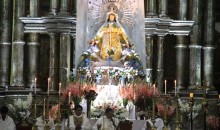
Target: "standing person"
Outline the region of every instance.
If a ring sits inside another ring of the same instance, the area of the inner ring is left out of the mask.
[[[90,130],[91,128],[90,122],[89,121],[85,114],[81,111],[83,111],[83,107],[80,105],[76,105],[74,109],[74,114],[69,117],[69,123],[67,119],[67,122],[65,124],[65,125],[67,128],[69,124],[69,129],[72,130]]]
[[[107,108],[105,112],[105,115],[99,118],[93,127],[93,130],[118,130],[119,126],[118,128],[119,124],[119,120],[117,118],[113,117],[113,110],[111,108]]]
[[[45,125],[46,123],[44,115],[45,116],[42,111],[41,113],[40,111],[40,115],[37,119],[36,117],[36,124],[38,128],[38,130],[44,130]],[[52,118],[50,116],[49,118],[48,125],[49,125],[51,130],[54,128],[54,122]]]
[[[1,113],[0,118],[0,129],[3,130],[16,130],[16,128],[15,124],[13,120],[10,116],[6,115],[8,114],[8,107],[6,106],[2,106],[0,112]]]

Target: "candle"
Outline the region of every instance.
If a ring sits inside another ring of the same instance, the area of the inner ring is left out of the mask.
[[[176,84],[176,80],[174,80],[175,88],[175,97],[177,92]]]
[[[153,88],[154,86],[153,95],[155,95],[155,84],[154,83]]]
[[[69,105],[70,103],[71,92],[68,93],[69,97]]]
[[[36,88],[37,84],[36,86],[37,78],[35,78],[34,80],[35,92],[36,95]]]
[[[45,119],[45,99],[44,97],[43,104],[43,116]]]
[[[167,86],[167,81],[165,79],[164,83],[165,81],[165,96],[167,92],[167,88],[166,84]]]
[[[60,96],[61,88],[61,83],[59,83],[59,94]]]
[[[193,93],[190,93],[190,98],[193,98]]]
[[[219,101],[220,99],[220,93],[219,95]]]
[[[50,83],[50,78],[48,78],[48,97],[49,95]]]

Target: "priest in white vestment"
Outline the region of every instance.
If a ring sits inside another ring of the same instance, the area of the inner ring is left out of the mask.
[[[65,124],[65,126],[68,128],[69,125],[69,129],[72,130],[91,130],[91,126],[89,121],[87,117],[86,118],[86,114],[82,113],[83,109],[84,108],[80,105],[76,105],[74,109],[74,114],[69,117],[69,123],[67,119],[67,122]]]
[[[43,116],[39,116],[41,117],[36,118],[36,124],[38,128],[38,130],[44,130],[45,124],[46,124],[45,120]],[[48,125],[49,125],[51,130],[55,129],[54,128],[54,122],[52,118],[49,118]]]
[[[4,106],[2,106],[1,109],[0,113],[1,111],[0,120],[0,129],[3,130],[16,130],[16,128],[15,124],[13,120],[10,116],[6,115],[8,114],[8,107]]]
[[[118,130],[119,122],[119,120],[117,118],[113,117],[113,110],[111,108],[107,108],[105,112],[105,115],[99,118],[93,127],[93,130]]]

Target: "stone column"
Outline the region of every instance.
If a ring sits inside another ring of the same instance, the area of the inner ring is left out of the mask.
[[[192,32],[190,36],[190,72],[189,79],[190,79],[189,83],[190,87],[188,88],[193,89],[195,89],[197,85],[201,86],[201,46],[201,20],[202,22],[201,15],[201,0],[194,0],[190,2],[192,8],[192,12],[189,13],[193,14],[189,16],[191,16],[190,19],[194,21],[194,25],[192,29]]]
[[[69,10],[69,0],[61,0],[60,10],[59,15],[70,15]]]
[[[76,18],[77,14],[77,0],[73,0],[73,11],[72,9],[73,13],[72,11],[73,16],[75,16]]]
[[[50,8],[49,15],[57,15],[57,14],[58,0],[50,0]]]
[[[57,40],[58,42],[58,35],[54,33],[50,33],[49,36],[50,34],[50,60],[49,69],[50,85],[50,91],[58,91],[59,89],[59,85],[58,87],[59,83],[59,57],[58,48],[59,48],[58,44]]]
[[[26,74],[27,78],[27,84],[25,85],[32,87],[34,86],[34,79],[37,78],[38,74],[38,67],[39,61],[38,63],[39,49],[39,44],[38,40],[39,38],[39,34],[37,33],[30,33],[29,36],[29,41],[27,43],[27,70]],[[38,17],[39,5],[39,0],[30,0],[30,17]]]
[[[147,0],[145,2],[145,6],[146,10],[145,13],[146,11],[145,17],[157,17],[156,6],[156,0]]]
[[[187,55],[187,46],[188,48],[186,41],[186,36],[177,36],[177,44],[175,48],[176,48],[176,82],[177,88],[178,90],[182,89],[186,89],[186,85],[184,81],[188,81],[187,80],[186,78],[188,73],[187,72],[188,65],[186,61]],[[187,0],[178,0],[178,17],[177,15],[178,20],[186,20],[187,16]]]
[[[164,41],[164,36],[158,36],[157,43],[157,50],[158,48],[157,57],[157,79],[156,77],[157,81],[157,85],[159,93],[162,93],[163,89],[163,79],[164,81],[163,76],[163,71],[164,73],[163,65],[164,47],[163,45]]]
[[[166,0],[159,0],[159,17],[165,18],[169,18],[167,14],[168,14],[168,1]]]
[[[68,81],[69,81],[70,71],[70,50],[71,46],[70,48],[71,40],[70,35],[67,33],[61,33],[60,36],[60,59],[59,63],[60,67],[60,76],[59,74],[60,81],[62,84],[62,86],[66,86]]]
[[[213,80],[213,74],[214,56],[214,37],[215,25],[215,21],[214,16],[215,18],[214,7],[214,0],[206,0],[205,3],[206,7],[205,14],[205,21],[204,38],[205,46],[203,48],[204,55],[203,60],[204,67],[203,70],[203,79],[206,84],[209,88],[207,89],[214,89]],[[205,85],[204,83],[203,86]]]
[[[24,43],[25,45],[24,38],[24,29],[23,24],[20,19],[20,17],[23,17],[25,13],[25,0],[13,0],[13,20],[12,39],[13,43],[12,43],[11,62],[11,67],[10,84],[11,86],[15,86],[17,90],[18,89],[20,88],[17,86],[21,86],[20,87],[24,85],[24,80],[23,76],[24,72],[23,73],[24,65]]]
[[[146,82],[150,84],[154,83],[153,82],[153,42],[154,44],[153,40],[153,36],[151,35],[147,35],[146,38]]]
[[[11,0],[1,0],[0,3],[2,6],[1,5],[0,17],[1,21],[0,26],[1,30],[0,31],[0,88],[3,87],[7,88],[9,84],[9,72],[10,60],[11,36],[11,14],[9,10],[11,9]]]

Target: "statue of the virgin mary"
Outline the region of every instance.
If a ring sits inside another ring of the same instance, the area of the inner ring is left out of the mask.
[[[98,46],[100,49],[100,56],[103,60],[107,60],[110,56],[112,61],[118,61],[122,56],[122,52],[123,46],[125,46],[128,42],[129,41],[124,29],[122,27],[118,20],[118,16],[112,9],[111,11],[107,13],[106,20],[102,27],[99,29],[94,39],[98,42]]]

